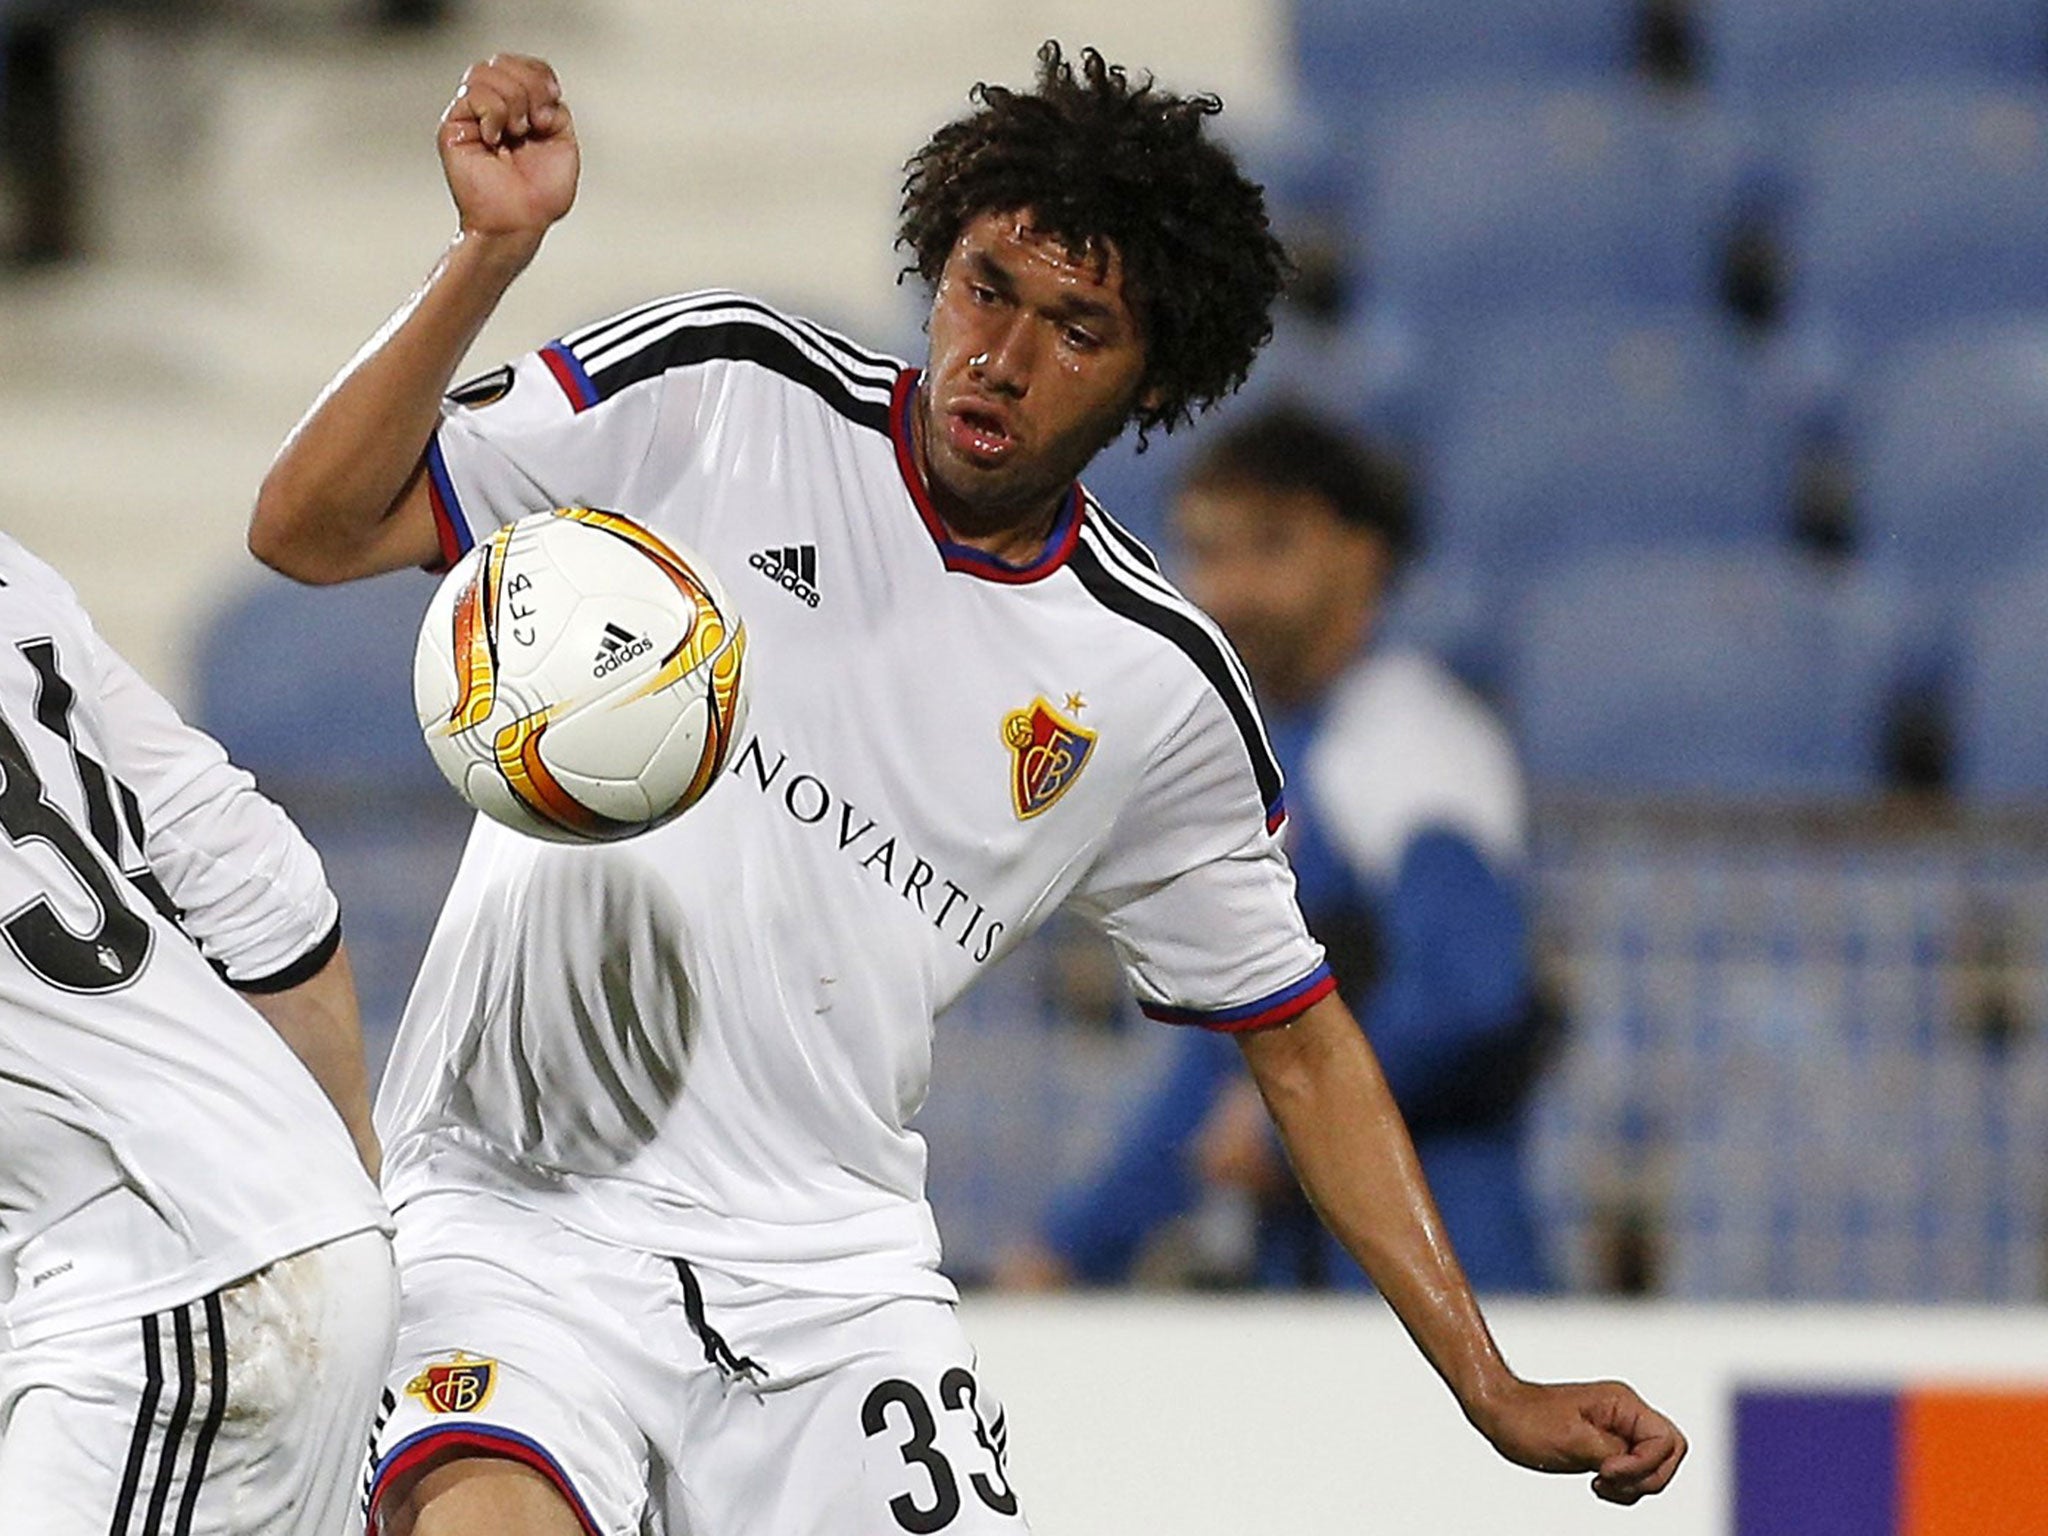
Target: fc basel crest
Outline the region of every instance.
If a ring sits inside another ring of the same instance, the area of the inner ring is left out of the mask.
[[[1064,794],[1085,767],[1097,736],[1064,717],[1041,696],[1027,709],[1014,710],[1005,717],[1001,734],[1012,755],[1011,784],[1015,811],[1020,820],[1031,819],[1046,810]]]
[[[495,1386],[497,1362],[456,1351],[448,1361],[431,1364],[409,1381],[405,1390],[408,1395],[417,1399],[431,1412],[445,1414],[464,1414],[479,1411],[489,1399]]]

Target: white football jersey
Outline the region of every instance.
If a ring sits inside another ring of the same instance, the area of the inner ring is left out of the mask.
[[[22,1343],[178,1306],[284,1256],[368,1227],[388,1227],[388,1215],[338,1115],[285,1042],[222,978],[252,992],[289,986],[323,966],[339,940],[336,905],[316,855],[281,811],[104,643],[66,582],[10,538],[0,534],[0,1330],[0,1343]]]
[[[377,1106],[393,1203],[446,1184],[498,1187],[601,1236],[807,1290],[949,1296],[924,1188],[925,1147],[909,1125],[928,1084],[933,1017],[1059,905],[1072,902],[1110,934],[1145,1011],[1168,1022],[1240,1028],[1291,1017],[1331,988],[1320,950],[1304,929],[1277,836],[1281,783],[1238,662],[1211,624],[1166,584],[1148,554],[1076,487],[1039,559],[1018,568],[949,541],[919,479],[907,434],[916,373],[752,300],[716,292],[660,301],[589,327],[455,391],[427,458],[447,558],[526,512],[574,503],[622,512],[699,553],[722,579],[748,629],[749,727],[705,801],[657,832],[605,847],[556,847],[479,820],[424,961]]]

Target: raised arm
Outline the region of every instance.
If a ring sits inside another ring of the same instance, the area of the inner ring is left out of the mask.
[[[471,345],[509,287],[535,255],[548,228],[567,213],[574,199],[580,159],[573,123],[552,68],[539,59],[501,54],[469,68],[440,122],[437,143],[460,229],[423,285],[324,390],[286,440],[262,483],[248,534],[249,549],[265,564],[302,581],[327,584],[432,561],[439,553],[424,462],[444,394]]]
[[[1593,1492],[1609,1502],[1631,1503],[1666,1486],[1687,1450],[1678,1429],[1619,1381],[1534,1385],[1507,1368],[1453,1253],[1401,1117],[1370,1047],[1343,1002],[1331,995],[1286,1025],[1244,1034],[1239,1043],[1308,1196],[1332,1232],[1365,1269],[1476,1428],[1509,1460],[1543,1472],[1593,1471]]]

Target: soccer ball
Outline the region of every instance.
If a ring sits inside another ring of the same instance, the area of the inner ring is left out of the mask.
[[[618,840],[663,824],[694,805],[716,779],[745,718],[745,631],[717,579],[701,560],[617,513],[573,507],[520,518],[477,545],[448,572],[427,609],[415,653],[414,696],[424,741],[441,772],[471,805],[504,824],[549,841],[580,843]]]

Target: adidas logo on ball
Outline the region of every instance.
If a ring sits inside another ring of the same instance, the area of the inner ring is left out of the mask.
[[[478,540],[445,575],[423,617],[414,657],[414,702],[424,744],[442,774],[472,807],[520,832],[555,843],[599,843],[635,836],[685,813],[718,783],[733,743],[746,729],[745,628],[713,571],[694,553],[618,513],[583,506],[531,513]]]
[[[652,640],[646,636],[636,637],[616,624],[607,622],[602,633],[599,652],[594,661],[593,676],[601,678],[634,658],[652,649]]]

